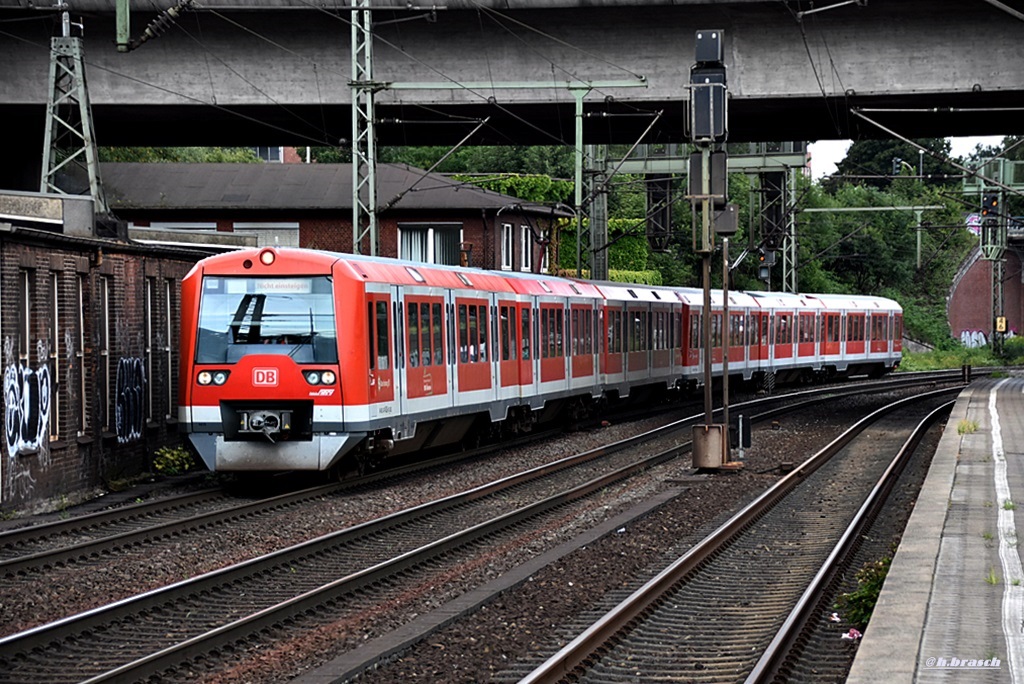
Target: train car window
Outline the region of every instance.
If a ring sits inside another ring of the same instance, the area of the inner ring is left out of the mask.
[[[509,329],[510,325],[509,314],[509,306],[500,306],[500,332],[501,360],[506,361],[510,360],[510,350]]]
[[[260,278],[248,277],[205,277],[202,284],[196,357],[199,363],[233,363],[251,353],[288,355],[298,363],[337,363],[337,334],[334,313],[333,283],[328,276],[314,277]]]
[[[744,330],[744,316],[741,314],[730,314],[729,337],[729,346],[742,346],[745,342],[743,338]]]
[[[814,320],[812,315],[804,315],[802,314],[798,316],[799,329],[798,332],[798,338],[800,343],[805,343],[814,342]]]
[[[793,326],[791,314],[778,314],[777,319],[776,344],[791,344],[793,341]]]
[[[713,313],[711,322],[712,328],[711,333],[712,339],[711,344],[712,348],[722,347],[722,313]]]
[[[407,324],[408,346],[408,362],[410,367],[419,367],[419,324],[418,305],[410,302],[407,306]]]
[[[432,303],[434,362],[435,365],[443,365],[444,361],[443,342],[443,326],[442,307],[440,303]]]
[[[586,311],[587,325],[587,354],[594,354],[594,340],[599,337],[596,330],[596,326],[598,322],[597,318],[593,309],[589,309]]]
[[[549,336],[549,318],[547,309],[540,309],[541,333],[541,350],[542,358],[550,358],[553,346]]]
[[[555,358],[564,357],[564,351],[565,347],[564,342],[564,335],[565,313],[563,309],[559,309],[553,312],[555,315],[556,342],[555,351]]]
[[[902,316],[898,314],[894,316],[894,330],[892,338],[894,340],[902,340],[902,335],[903,323]]]
[[[516,360],[519,346],[518,333],[519,335],[519,319],[518,310],[514,305],[509,308],[510,319],[509,324],[509,336],[510,360]]]
[[[431,346],[432,340],[429,305],[423,302],[420,307],[420,318],[421,350],[420,357],[422,366],[427,366],[432,365],[432,358],[433,354]]]
[[[522,325],[521,330],[522,352],[522,360],[526,361],[531,359],[531,339],[530,330],[531,310],[523,307],[521,321]]]
[[[571,312],[571,355],[574,356],[578,355],[580,351],[579,339],[581,331],[580,330],[579,311],[574,308]]]
[[[690,349],[696,350],[700,348],[701,344],[701,316],[697,313],[690,313]]]
[[[374,323],[374,308],[373,303],[367,303],[367,327],[368,341],[367,348],[369,355],[369,368],[373,371],[376,367],[376,356],[374,353],[374,342],[375,338]]]
[[[479,336],[480,343],[479,346],[479,361],[483,362],[487,360],[488,325],[487,306],[478,306],[480,327]]]
[[[390,369],[388,344],[390,336],[389,332],[387,303],[379,300],[376,304],[377,357],[377,366],[379,370],[386,370]]]
[[[478,348],[479,340],[478,313],[478,306],[469,306],[468,311],[469,318],[468,323],[469,355],[469,363],[476,363],[479,359],[479,352]]]
[[[467,363],[469,360],[469,351],[467,306],[461,303],[458,308],[459,342],[459,359],[461,363]]]

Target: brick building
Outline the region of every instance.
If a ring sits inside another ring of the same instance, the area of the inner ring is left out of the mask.
[[[135,229],[143,228],[203,234],[231,232],[254,235],[259,245],[297,246],[341,252],[353,252],[351,164],[178,164],[108,163],[100,165],[110,208]],[[542,272],[555,260],[550,251],[551,226],[556,220],[573,217],[570,211],[524,201],[401,164],[380,164],[377,169],[379,256],[458,265],[464,256],[471,267]]]
[[[0,191],[0,335],[3,345],[5,434],[6,448],[0,459],[0,511],[49,509],[84,499],[111,483],[149,470],[153,453],[159,446],[179,444],[176,423],[180,280],[196,262],[216,248],[158,246],[128,240],[123,231],[97,235],[90,198]]]

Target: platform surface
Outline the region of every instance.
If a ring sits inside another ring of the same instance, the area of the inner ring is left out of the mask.
[[[1024,533],[1024,376],[978,379],[962,391],[947,423],[928,474],[861,643],[847,682],[853,684],[908,682],[1024,682],[1024,580],[1018,536]]]

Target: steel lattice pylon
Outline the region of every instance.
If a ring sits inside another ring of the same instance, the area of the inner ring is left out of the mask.
[[[63,36],[51,39],[50,84],[44,142],[40,191],[45,193],[76,194],[67,188],[68,182],[58,183],[58,177],[66,179],[77,171],[88,178],[88,187],[95,204],[95,212],[100,215],[108,212],[98,168],[98,158],[84,69],[80,37]]]
[[[377,255],[378,250],[376,171],[376,152],[374,99],[377,86],[372,79],[372,19],[369,0],[352,0],[351,25],[351,96],[353,112],[351,141],[352,147],[352,207],[353,254],[364,253],[364,244],[368,238],[370,255]]]

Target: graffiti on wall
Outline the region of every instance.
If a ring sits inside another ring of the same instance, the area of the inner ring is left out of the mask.
[[[21,453],[37,452],[47,446],[51,394],[49,366],[45,363],[34,369],[25,364],[15,362],[11,337],[4,341],[5,357],[4,389],[6,438],[9,458]],[[37,346],[37,359],[47,359],[49,355],[49,345],[47,341],[38,341]]]
[[[11,497],[30,498],[36,484],[31,465],[35,464],[44,469],[49,467],[49,449],[48,434],[50,415],[51,383],[49,366],[45,363],[34,369],[16,359],[14,341],[8,336],[3,342],[4,358],[4,401],[8,472],[3,474],[3,481]],[[37,345],[37,359],[49,359],[49,341],[39,341]],[[27,460],[17,459],[18,454],[37,454],[38,458]]]
[[[145,367],[142,359],[133,357],[121,357],[118,362],[115,401],[115,426],[118,442],[124,444],[141,439],[145,420]]]

